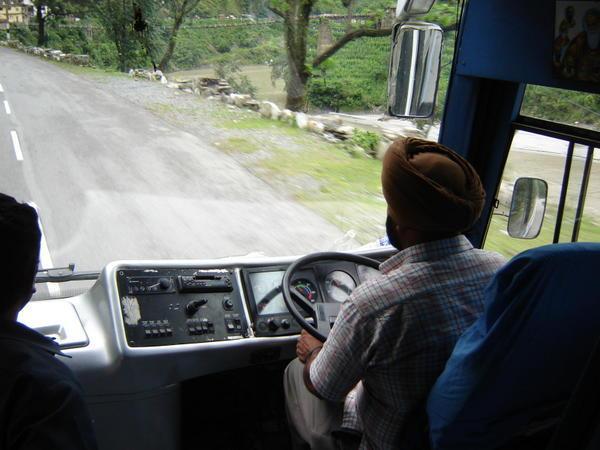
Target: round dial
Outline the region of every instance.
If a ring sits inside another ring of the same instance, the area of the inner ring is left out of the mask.
[[[325,288],[328,295],[331,299],[340,303],[345,301],[352,292],[356,286],[354,279],[347,273],[343,271],[334,271],[329,273],[325,279]]]
[[[316,302],[318,298],[318,294],[316,289],[314,285],[309,281],[305,279],[299,279],[292,282],[292,287],[294,288],[308,300],[312,303]]]

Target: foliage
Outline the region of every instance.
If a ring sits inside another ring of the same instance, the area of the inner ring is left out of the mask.
[[[350,141],[355,144],[366,150],[367,154],[371,156],[375,156],[377,151],[377,147],[380,142],[380,136],[378,133],[356,129],[355,130]]]
[[[31,31],[29,27],[22,25],[20,26],[11,26],[10,30],[11,38],[19,41],[25,45],[33,46],[36,42],[36,35]]]
[[[308,97],[310,104],[320,109],[338,112],[342,109],[355,109],[361,106],[362,98],[361,93],[352,89],[352,87],[338,81],[328,82],[322,78],[313,78],[309,84]]]
[[[528,115],[548,120],[561,122],[591,128],[600,129],[600,95],[588,94],[584,92],[568,91],[540,86],[528,85],[521,111],[523,115]]]
[[[241,65],[264,64],[271,66],[273,79],[287,79],[287,61],[281,22],[255,24],[250,18],[242,19],[242,15],[265,16],[268,0],[202,0],[187,22],[180,29],[171,63],[172,70],[183,70],[219,64]],[[339,111],[383,111],[386,105],[389,52],[389,37],[364,38],[351,42],[315,70],[308,86],[307,95],[311,108]],[[48,47],[61,49],[66,52],[89,54],[93,64],[104,68],[146,66],[151,62],[138,35],[129,32],[124,38],[131,38],[126,64],[120,58],[110,25],[101,14],[112,3],[120,7],[110,11],[113,16],[120,17],[122,0],[101,0],[75,25],[66,18],[58,16],[48,19],[47,26]],[[528,86],[522,110],[523,114],[600,129],[600,96],[582,92],[564,91],[536,86]],[[438,122],[442,116],[453,56],[455,32],[445,32],[444,37],[442,63],[435,118]],[[153,51],[166,47],[172,22],[167,11],[152,9],[150,20]],[[438,0],[430,13],[421,19],[449,27],[456,21],[456,2]],[[12,26],[10,35],[27,45],[36,45],[37,24],[33,22],[28,26]],[[386,0],[354,0],[353,10],[357,15],[382,10],[391,3]],[[314,7],[314,14],[329,13],[346,14],[341,0],[319,0]],[[307,40],[309,62],[315,55],[317,39],[317,22],[313,20],[310,24]],[[238,83],[243,91],[253,92],[252,86],[237,71],[234,83]],[[338,38],[346,32],[346,24],[331,21],[334,38]],[[131,28],[131,19],[122,17],[125,26]],[[237,19],[225,19],[219,15],[235,15]],[[134,0],[125,0],[125,4],[132,4]],[[143,5],[152,0],[137,2]],[[215,25],[223,26],[218,28],[207,28]]]
[[[126,72],[129,68],[143,66],[149,61],[154,61],[155,54],[156,6],[152,0],[101,0],[95,3],[95,11],[108,36],[115,43],[119,69]]]

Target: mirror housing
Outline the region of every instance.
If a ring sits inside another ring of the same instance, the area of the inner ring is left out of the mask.
[[[396,8],[396,17],[401,18],[409,17],[413,15],[424,14],[428,13],[431,9],[436,0],[398,0]]]
[[[510,236],[514,238],[525,239],[532,239],[537,238],[541,230],[545,214],[548,189],[546,181],[536,178],[518,178],[515,183],[512,198],[508,221],[507,231]]]
[[[403,24],[396,24],[393,29],[392,36],[392,52],[388,80],[388,114],[395,117],[412,118],[430,118],[434,113],[441,63],[442,38],[443,34],[442,30],[438,25],[422,22],[408,22]]]

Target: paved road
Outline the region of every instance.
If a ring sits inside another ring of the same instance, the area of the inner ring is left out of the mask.
[[[109,261],[119,259],[172,258],[207,258],[237,255],[258,251],[271,255],[293,254],[328,249],[343,233],[309,210],[274,190],[230,158],[199,138],[167,124],[147,111],[97,87],[90,81],[43,60],[7,49],[0,48],[0,173],[0,192],[8,193],[23,201],[34,202],[39,209],[48,249],[44,264],[59,267],[74,261],[78,270],[98,270]],[[18,135],[22,161],[11,137],[13,130]],[[3,101],[8,102],[11,113],[7,114]]]

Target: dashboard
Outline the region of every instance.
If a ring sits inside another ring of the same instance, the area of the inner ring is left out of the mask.
[[[170,268],[155,267],[125,268],[116,270],[116,281],[126,342],[129,347],[147,347],[237,340],[252,337],[271,337],[297,334],[302,330],[288,311],[283,299],[281,284],[287,265],[223,268],[174,267]],[[297,271],[290,286],[312,303],[345,301],[359,283],[379,274],[378,270],[348,262],[317,263]]]
[[[178,260],[116,261],[105,266],[95,284],[85,293],[68,298],[32,301],[19,315],[20,321],[57,341],[69,358],[62,359],[76,374],[84,388],[101,449],[122,450],[133,448],[177,450],[182,418],[177,413],[181,407],[183,382],[204,376],[293,358],[300,328],[287,310],[281,292],[281,281],[285,270],[296,258],[241,257],[213,260]],[[310,302],[343,302],[357,285],[379,273],[375,270],[348,262],[324,261],[309,265],[296,272],[291,285]],[[392,255],[393,248],[359,252],[365,256],[382,261]]]

